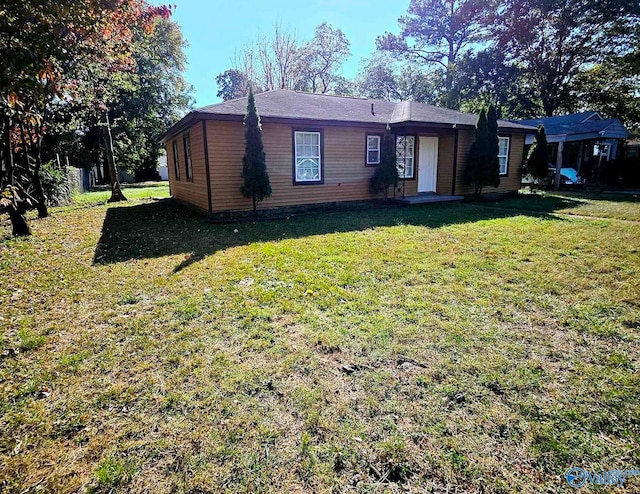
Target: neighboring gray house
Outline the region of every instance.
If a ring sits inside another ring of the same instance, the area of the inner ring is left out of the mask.
[[[168,181],[169,179],[169,174],[167,162],[167,158],[166,154],[163,154],[158,157],[158,172],[162,181]]]
[[[594,111],[588,111],[573,114],[536,119],[516,121],[518,123],[536,127],[540,124],[544,125],[550,152],[550,162],[556,165],[560,164],[562,168],[573,168],[583,176],[587,176],[599,162],[613,160],[617,158],[622,147],[622,141],[628,137],[628,132],[622,123],[617,119],[603,119],[599,113]],[[524,145],[530,145],[534,139],[534,134],[527,134]]]

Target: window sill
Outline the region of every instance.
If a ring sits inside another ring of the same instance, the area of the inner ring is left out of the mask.
[[[323,180],[311,181],[298,181],[294,180],[293,183],[294,186],[299,186],[318,185],[323,185],[325,180],[321,179]]]

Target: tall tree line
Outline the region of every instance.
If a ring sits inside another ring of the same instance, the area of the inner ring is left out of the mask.
[[[640,3],[635,0],[410,0],[406,15],[399,18],[395,32],[390,19],[390,31],[377,36],[377,50],[361,63],[358,75],[351,81],[341,76],[341,68],[349,53],[349,42],[341,31],[324,24],[318,27],[312,40],[304,44],[279,24],[271,35],[239,52],[232,68],[218,76],[219,97],[226,99],[245,95],[249,83],[257,91],[281,88],[395,100],[415,100],[476,113],[492,103],[500,116],[512,118],[530,118],[591,109],[622,118],[630,128],[640,130]]]
[[[489,103],[495,103],[500,113],[512,117],[548,116],[583,109],[585,104],[597,110],[603,109],[600,98],[588,98],[586,88],[596,75],[604,75],[607,70],[598,70],[599,65],[609,66],[626,61],[627,84],[620,88],[620,98],[633,97],[631,74],[640,72],[637,62],[631,54],[638,52],[639,43],[640,3],[630,0],[411,0],[406,16],[399,18],[400,34],[385,33],[377,39],[378,51],[390,53],[407,63],[419,66],[434,80],[441,80],[440,90],[436,97],[438,103],[454,109],[475,110]],[[615,74],[609,73],[609,82],[615,81]]]

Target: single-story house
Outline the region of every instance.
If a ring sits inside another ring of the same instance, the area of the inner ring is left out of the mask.
[[[369,192],[369,180],[380,159],[380,144],[387,123],[396,137],[398,162],[401,180],[395,195],[404,198],[426,193],[455,196],[473,193],[472,187],[463,186],[463,175],[469,149],[475,138],[476,116],[425,104],[405,101],[397,103],[380,100],[314,94],[285,90],[273,90],[256,95],[256,106],[261,118],[263,139],[272,195],[258,205],[262,209],[321,203],[370,200],[376,197]],[[167,131],[163,138],[166,144],[172,197],[207,213],[250,210],[253,202],[241,195],[241,175],[245,141],[243,123],[247,102],[245,97],[193,110]],[[522,124],[499,120],[501,181],[499,188],[487,188],[487,192],[516,192],[520,186],[525,136],[532,128]]]
[[[593,111],[588,111],[579,113],[536,119],[516,121],[521,124],[536,127],[543,123],[549,147],[550,164],[560,165],[560,168],[573,168],[584,177],[588,177],[595,166],[602,161],[611,161],[617,158],[622,147],[623,141],[629,135],[623,124],[617,118],[605,119],[597,112]],[[526,146],[532,144],[535,135],[531,133],[526,135]]]

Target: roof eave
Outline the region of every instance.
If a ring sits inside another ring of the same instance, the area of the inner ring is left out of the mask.
[[[377,121],[340,120],[330,119],[317,119],[305,117],[289,117],[269,115],[260,115],[261,122],[268,123],[290,123],[300,125],[311,121],[313,125],[350,126],[370,127],[387,126],[387,122]],[[228,121],[244,121],[244,114],[234,114],[206,113],[198,113],[199,118],[207,120]]]
[[[191,111],[167,130],[159,139],[159,142],[165,143],[176,135],[182,132],[186,128],[190,127],[194,121],[199,120],[199,113],[195,111]]]
[[[271,116],[260,116],[262,123],[279,123],[301,125],[308,124],[315,125],[361,127],[385,127],[388,122],[378,121],[322,119],[295,117]],[[214,113],[198,110],[193,110],[170,128],[160,137],[160,142],[166,142],[192,125],[198,120],[231,121],[243,122],[245,114],[221,113]],[[457,128],[468,129],[474,129],[475,125],[471,124],[448,122],[436,122],[412,120],[388,121],[391,126],[399,127],[410,126],[428,128],[453,129]],[[535,127],[499,125],[499,130],[520,133],[527,133],[536,131]]]

